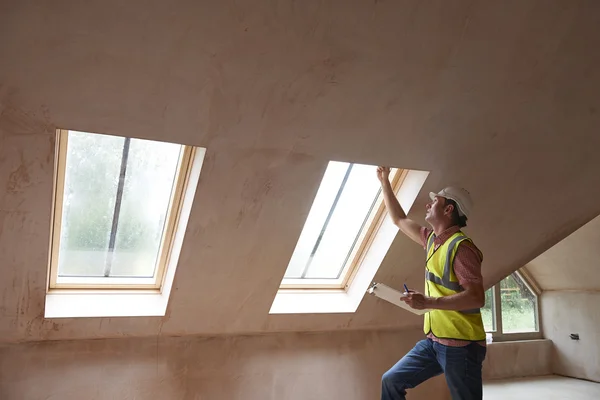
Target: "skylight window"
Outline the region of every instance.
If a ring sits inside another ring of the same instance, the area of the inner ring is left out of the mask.
[[[332,161],[328,165],[301,234],[286,271],[281,287],[286,288],[318,287],[323,288],[344,288],[352,276],[363,253],[381,221],[384,210],[380,184],[376,177],[376,167],[367,165]],[[402,171],[394,170],[392,174],[392,182],[397,189],[403,175]]]
[[[137,288],[160,289],[165,271],[184,188],[193,153],[193,148],[176,144],[82,132],[59,130],[50,271],[50,289],[69,288]]]

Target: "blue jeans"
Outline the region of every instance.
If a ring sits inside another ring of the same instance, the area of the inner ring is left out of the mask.
[[[486,348],[476,343],[472,343],[464,347],[453,347],[445,346],[430,339],[426,339],[421,341],[388,371],[382,376],[382,393],[381,400],[404,400],[406,395],[406,389],[411,389],[428,379],[444,373],[453,400],[482,400],[482,366],[486,353]]]

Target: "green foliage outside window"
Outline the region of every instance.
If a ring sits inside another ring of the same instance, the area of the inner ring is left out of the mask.
[[[537,299],[535,295],[517,274],[511,274],[500,282],[500,303],[502,323],[502,333],[533,332],[538,331],[537,320]],[[485,305],[481,310],[483,322],[486,332],[492,332],[497,330],[494,314],[494,286],[486,291],[486,300]]]

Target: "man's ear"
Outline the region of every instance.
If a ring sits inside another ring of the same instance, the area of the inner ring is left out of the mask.
[[[454,210],[454,205],[450,204],[447,204],[444,209],[444,214],[451,216]]]

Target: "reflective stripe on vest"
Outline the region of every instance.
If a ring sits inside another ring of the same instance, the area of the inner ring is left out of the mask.
[[[450,273],[452,266],[452,255],[456,246],[460,241],[465,240],[466,236],[458,236],[451,241],[448,247],[442,279],[440,278],[428,270],[425,271],[425,279],[456,292],[461,292],[465,289],[457,282],[450,281]],[[427,245],[427,254],[429,254],[434,242],[434,236],[433,232],[429,237]],[[462,313],[469,314],[475,314],[480,312],[480,309],[475,309],[463,310]]]
[[[432,272],[425,277],[426,292],[428,296],[437,297],[449,296],[464,291],[455,274],[453,263],[462,240],[470,240],[463,232],[459,231],[451,235],[449,239],[435,248],[433,231],[428,237],[426,241],[427,254],[426,259],[426,270]],[[473,341],[480,341],[485,340],[486,336],[481,313],[479,309],[458,311],[433,309],[425,315],[423,329],[425,334],[432,334],[439,338]],[[473,245],[474,249],[482,256],[480,251]]]

